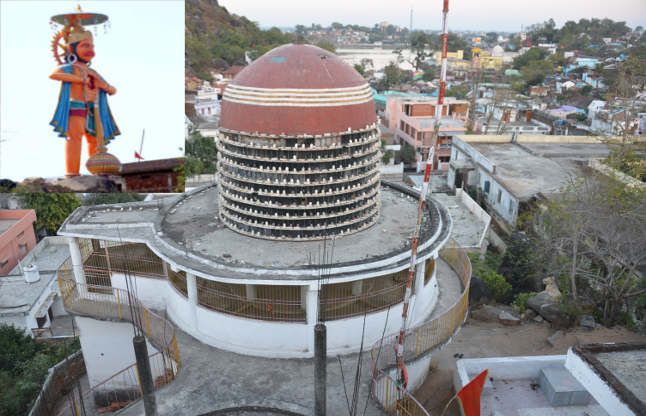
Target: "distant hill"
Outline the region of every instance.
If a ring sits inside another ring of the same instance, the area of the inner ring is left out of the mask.
[[[254,59],[276,46],[294,41],[294,35],[285,33],[276,27],[266,30],[260,29],[257,24],[244,17],[231,14],[215,0],[185,0],[185,38],[186,70],[187,76],[196,76],[202,79],[211,80],[210,71],[214,69],[225,69],[233,65],[245,65],[245,52],[249,52],[250,57]]]

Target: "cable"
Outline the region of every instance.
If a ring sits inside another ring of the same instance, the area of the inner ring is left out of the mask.
[[[338,354],[337,357],[339,364],[341,373],[342,383],[343,385],[347,408],[350,416],[352,416],[349,399],[348,396],[346,386],[343,369],[342,365],[341,358]]]
[[[377,371],[377,367],[379,364],[379,360],[383,344],[385,333],[387,329],[387,325],[389,317],[389,313],[391,308],[390,304],[388,307],[384,325],[381,336],[376,358],[375,357],[373,372],[373,380]],[[366,395],[366,401],[364,407],[362,415],[365,416],[366,411],[369,400],[370,394]]]

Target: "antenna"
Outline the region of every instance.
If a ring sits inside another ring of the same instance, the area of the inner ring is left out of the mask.
[[[142,129],[142,134],[140,143],[139,156],[141,157],[143,149],[143,145],[145,136],[145,129],[146,128]],[[137,162],[138,161],[139,162],[143,159],[138,158]]]

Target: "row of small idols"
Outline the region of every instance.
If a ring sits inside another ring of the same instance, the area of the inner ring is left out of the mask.
[[[350,192],[368,187],[373,186],[379,182],[379,177],[376,175],[369,180],[351,185],[344,185],[340,187],[331,188],[331,190],[321,190],[316,188],[311,192],[304,192],[302,188],[291,190],[288,193],[285,189],[279,190],[264,188],[240,187],[228,181],[227,179],[231,179],[236,180],[236,178],[227,178],[224,176],[221,177],[225,180],[222,183],[224,189],[228,187],[245,193],[273,196],[301,197],[326,196],[341,194]]]

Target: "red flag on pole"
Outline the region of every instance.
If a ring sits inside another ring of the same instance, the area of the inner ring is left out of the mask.
[[[457,396],[461,406],[463,416],[480,416],[480,401],[484,385],[489,370],[485,370],[474,378],[457,393]]]
[[[134,153],[134,157],[138,160],[144,160],[144,159],[136,150]]]

